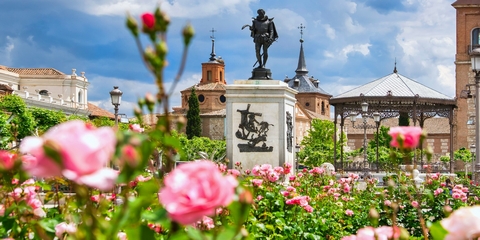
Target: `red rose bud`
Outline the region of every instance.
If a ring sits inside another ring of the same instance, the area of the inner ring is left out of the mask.
[[[126,22],[126,24],[128,28],[132,33],[135,37],[138,37],[138,25],[135,19],[129,14],[128,14]]]
[[[194,34],[194,30],[191,24],[188,24],[184,27],[183,32],[184,42],[185,46],[188,46],[190,44],[192,37],[193,39]]]
[[[149,13],[145,13],[141,16],[143,23],[143,31],[146,32],[150,32],[154,30],[155,22],[155,18],[153,14]]]
[[[170,18],[169,17],[165,12],[159,10],[161,9],[157,8],[154,14],[155,15],[156,23],[156,27],[155,25],[156,30],[160,31],[161,32],[166,32],[168,26],[170,22]]]

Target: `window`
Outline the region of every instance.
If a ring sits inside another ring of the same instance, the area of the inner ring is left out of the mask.
[[[212,72],[213,71],[209,70],[207,72],[207,81],[212,81]]]
[[[476,28],[472,30],[472,39],[471,43],[472,47],[472,51],[475,48],[480,47],[480,28]]]
[[[227,102],[226,101],[226,97],[223,95],[220,96],[220,101],[223,103]]]
[[[200,94],[199,96],[198,94],[198,98],[199,102],[204,102],[205,100],[205,99],[204,95]]]
[[[39,94],[44,96],[48,96],[49,92],[48,94],[48,90],[43,90],[39,91]]]
[[[82,98],[82,91],[79,91],[78,94],[78,98],[77,99],[79,103],[81,103],[83,99]]]
[[[307,106],[310,106],[310,104],[311,103],[307,102],[306,101],[305,106],[309,107]]]
[[[223,82],[223,72],[220,71],[220,80],[219,78],[220,82]]]
[[[322,100],[321,107],[321,112],[324,116],[325,112],[325,105],[323,101]]]

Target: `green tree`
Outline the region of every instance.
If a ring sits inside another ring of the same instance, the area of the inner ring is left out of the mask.
[[[308,130],[307,134],[302,141],[301,144],[303,148],[297,155],[299,162],[308,166],[318,166],[325,162],[334,163],[333,151],[334,149],[334,143],[333,138],[335,133],[334,130],[334,123],[328,120],[313,119],[311,124],[311,128]],[[339,153],[340,148],[344,145],[340,140],[337,143],[337,153]],[[346,137],[344,137],[344,142],[346,142]]]
[[[39,135],[45,132],[52,127],[66,121],[68,119],[67,118],[64,112],[60,111],[55,111],[47,109],[41,108],[33,108],[29,109],[36,122],[36,126],[38,131],[39,131]]]
[[[186,134],[188,139],[192,139],[194,137],[200,137],[201,135],[201,122],[199,104],[198,98],[195,91],[195,87],[192,87],[191,92],[191,94],[188,100],[188,103],[189,107],[187,111],[187,119]]]
[[[20,96],[14,95],[7,95],[0,97],[0,110],[8,115],[11,120],[9,123],[3,123],[4,125],[0,125],[0,128],[6,127],[5,124],[12,124],[8,126],[14,139],[21,139],[27,136],[33,135],[36,126],[35,121],[31,113],[27,108],[27,106]]]

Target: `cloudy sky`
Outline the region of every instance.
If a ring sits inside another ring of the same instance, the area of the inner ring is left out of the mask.
[[[178,71],[182,49],[181,30],[188,22],[192,24],[196,33],[189,51],[185,72],[170,101],[170,106],[180,106],[180,91],[199,82],[201,75],[201,63],[208,61],[211,51],[211,31],[214,27],[216,54],[224,59],[226,66],[225,76],[228,84],[249,78],[255,59],[254,44],[247,29],[241,30],[242,25],[249,24],[259,8],[265,9],[267,15],[274,18],[279,38],[270,48],[267,67],[271,69],[273,78],[280,80],[295,75],[300,45],[300,25],[305,26],[303,33],[305,56],[309,74],[320,81],[320,87],[334,96],[391,73],[396,60],[399,73],[449,96],[454,96],[455,10],[451,5],[455,0],[306,0],[299,1],[283,0],[89,0],[76,1],[54,0],[0,0],[0,65],[18,68],[54,68],[70,75],[73,67],[79,72],[84,71],[90,83],[88,101],[113,112],[108,93],[116,84],[124,93],[120,112],[132,116],[132,110],[138,98],[144,96],[146,92],[156,93],[152,75],[144,67],[133,38],[125,26],[126,11],[138,19],[142,13],[154,10],[157,5],[171,16],[171,23],[168,33],[168,67],[164,70],[168,86]],[[150,44],[144,40],[144,46]]]

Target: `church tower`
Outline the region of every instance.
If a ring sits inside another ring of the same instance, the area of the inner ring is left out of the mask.
[[[182,100],[182,105],[181,107],[185,113],[188,108],[188,100],[190,96],[192,87],[193,89],[194,87],[199,101],[200,114],[226,109],[225,87],[226,83],[225,76],[225,65],[223,60],[221,57],[217,57],[215,53],[215,39],[213,34],[216,30],[212,29],[211,31],[212,47],[209,61],[202,63],[202,77],[199,83],[182,91],[181,90]],[[176,112],[181,109],[175,109]]]
[[[475,103],[474,94],[475,75],[471,68],[471,53],[473,49],[480,47],[480,0],[457,0],[452,5],[456,10],[456,53],[455,57],[456,89],[457,104],[458,108],[455,115],[454,123],[456,126],[454,133],[454,150],[464,147],[468,149],[470,145],[475,144],[475,128],[474,121],[480,121],[479,116],[475,116]],[[461,94],[464,89],[467,94]]]

